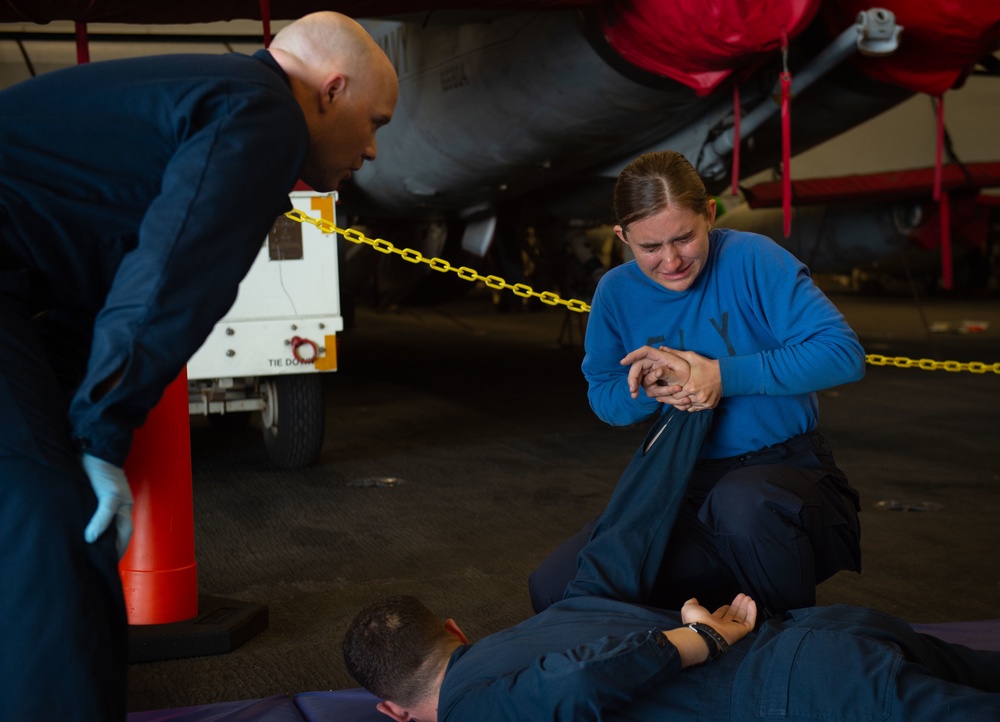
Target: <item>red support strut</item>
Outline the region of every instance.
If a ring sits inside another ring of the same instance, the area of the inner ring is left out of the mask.
[[[119,564],[129,625],[163,624],[188,620],[198,616],[198,593],[194,546],[192,473],[187,379],[185,370],[168,386],[161,400],[148,416],[145,425],[134,434],[131,451],[124,468],[134,497],[134,531],[128,550]]]

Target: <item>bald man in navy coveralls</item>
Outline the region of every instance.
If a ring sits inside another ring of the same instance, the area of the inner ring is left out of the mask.
[[[860,608],[815,606],[755,625],[756,605],[744,595],[712,614],[691,599],[679,613],[641,606],[653,586],[683,492],[684,483],[663,484],[662,469],[669,468],[682,483],[689,476],[713,411],[686,412],[671,408],[658,420],[622,477],[596,530],[579,557],[578,573],[563,599],[522,623],[470,645],[453,620],[442,622],[413,597],[395,597],[368,605],[353,621],[343,641],[348,672],[382,701],[377,708],[398,722],[430,722],[551,720],[557,722],[593,720],[816,721],[983,722],[1000,720],[1000,653],[975,651],[916,633],[905,621]],[[695,622],[708,625],[724,639],[720,643],[684,625]]]
[[[0,640],[0,719],[9,722],[124,720],[127,659],[127,624],[117,564],[131,533],[131,495],[123,471],[133,432],[231,305],[275,218],[291,208],[288,195],[299,178],[318,191],[329,191],[376,154],[375,131],[391,119],[398,92],[395,72],[385,55],[357,22],[336,13],[314,13],[283,28],[269,48],[253,55],[178,55],[95,63],[52,72],[0,92]]]

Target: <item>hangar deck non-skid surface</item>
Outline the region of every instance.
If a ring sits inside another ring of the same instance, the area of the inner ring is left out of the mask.
[[[356,687],[343,668],[339,646],[345,625],[361,605],[384,594],[415,593],[442,615],[456,618],[473,640],[529,616],[526,576],[553,547],[601,510],[645,428],[609,428],[591,414],[581,373],[580,318],[557,308],[501,314],[481,295],[440,306],[380,312],[359,308],[354,325],[340,336],[340,371],[326,377],[327,433],[325,450],[317,466],[299,472],[272,469],[256,429],[222,431],[199,421],[192,424],[193,476],[199,589],[204,593],[268,606],[269,627],[241,647],[223,655],[132,664],[129,670],[129,710],[152,710]],[[919,623],[997,619],[1000,578],[1000,454],[996,441],[1000,375],[869,366],[864,381],[821,393],[821,427],[863,499],[864,571],[859,575],[843,573],[820,586],[820,602],[869,605]],[[924,308],[924,319],[956,331],[927,335],[918,308],[905,299],[833,295],[871,354],[962,361],[1000,362],[1000,303],[989,301],[936,300]],[[971,319],[989,323],[980,333],[957,333]]]

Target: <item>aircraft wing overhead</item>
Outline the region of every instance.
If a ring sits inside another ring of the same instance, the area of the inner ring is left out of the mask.
[[[289,20],[317,10],[334,9],[361,20],[398,70],[400,93],[393,122],[378,132],[378,162],[366,164],[339,190],[344,216],[361,225],[433,223],[466,230],[462,248],[478,253],[489,247],[493,227],[522,227],[552,220],[608,221],[613,180],[624,165],[640,153],[668,148],[681,152],[693,162],[713,193],[721,192],[733,178],[750,176],[861,124],[920,92],[939,95],[960,85],[978,64],[1000,64],[991,54],[1000,50],[1000,0],[561,0],[221,0],[0,0],[0,23],[18,23],[16,32],[33,35],[31,25],[61,20],[85,24],[139,24],[151,35],[172,36],[177,28],[157,32],[156,25],[246,20]],[[480,228],[478,242],[468,228]]]
[[[319,10],[334,10],[353,17],[381,17],[452,9],[473,10],[515,11],[577,8],[597,5],[601,0],[465,0],[461,1],[419,0],[276,0],[163,0],[157,2],[137,2],[133,0],[91,0],[85,3],[78,0],[3,0],[0,4],[0,23],[46,23],[62,20],[93,23],[159,24],[215,22],[242,19],[261,19],[262,8],[266,8],[271,19],[291,20]]]
[[[706,23],[704,1],[633,0],[593,13],[514,13],[456,34],[455,26],[434,21],[405,23],[367,22],[366,26],[392,59],[400,76],[400,100],[393,123],[380,133],[380,153],[394,162],[363,167],[353,182],[373,205],[394,209],[465,210],[505,200],[620,159],[686,127],[719,102],[710,91],[736,70],[742,71],[788,40],[781,27],[798,32],[818,8],[818,0],[759,0],[751,5],[739,0],[720,3],[726,14],[727,43],[716,42],[717,22]]]

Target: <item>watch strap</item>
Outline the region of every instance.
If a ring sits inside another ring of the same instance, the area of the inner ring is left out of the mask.
[[[706,643],[709,651],[707,662],[711,662],[719,656],[729,651],[730,646],[721,634],[709,625],[700,622],[696,622],[686,625],[691,629],[698,633]]]

